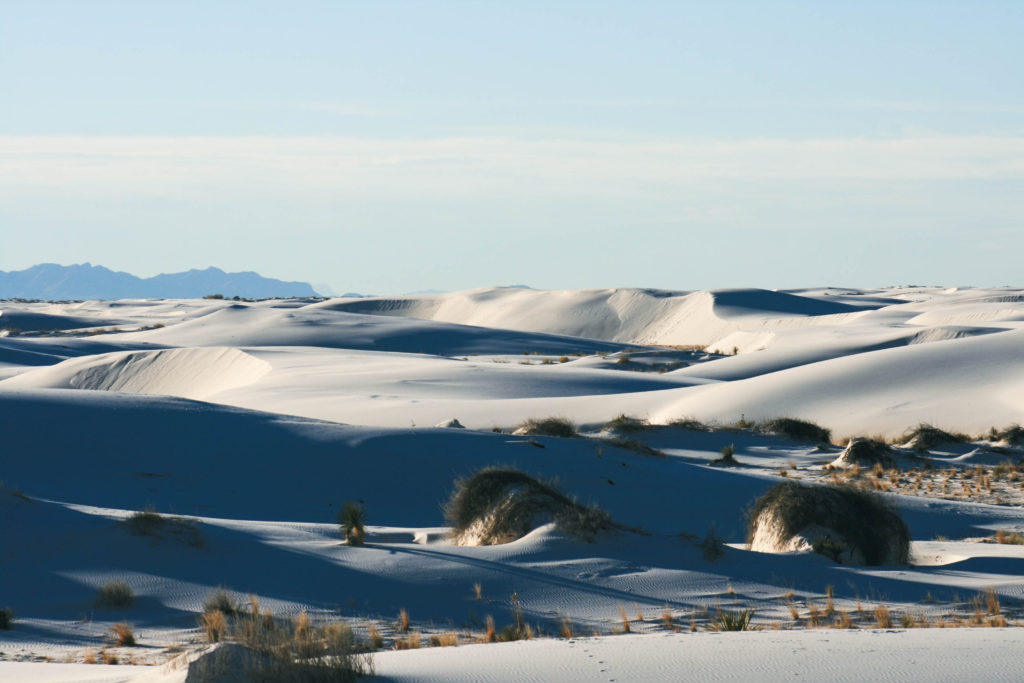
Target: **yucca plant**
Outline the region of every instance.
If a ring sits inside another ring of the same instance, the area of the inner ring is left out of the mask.
[[[737,612],[728,612],[719,610],[712,619],[710,624],[710,628],[715,631],[745,631],[749,629],[750,622],[754,612],[751,608]]]
[[[349,545],[356,546],[363,544],[365,537],[365,530],[366,512],[362,505],[354,501],[348,501],[343,506],[338,515],[338,519],[341,531]]]

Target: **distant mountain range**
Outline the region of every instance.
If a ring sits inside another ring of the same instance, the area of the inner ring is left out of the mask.
[[[20,271],[0,272],[0,298],[14,298],[56,300],[109,300],[131,298],[196,298],[216,294],[254,298],[318,296],[311,285],[303,282],[289,282],[263,277],[253,271],[229,273],[214,267],[145,278],[87,263],[75,265],[41,264]]]

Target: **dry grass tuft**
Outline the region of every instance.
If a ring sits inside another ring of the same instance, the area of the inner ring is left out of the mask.
[[[419,632],[413,632],[404,638],[400,638],[395,641],[395,650],[403,650],[418,649],[422,646]]]
[[[371,648],[376,650],[382,648],[384,643],[383,638],[379,630],[375,624],[369,624],[368,633]]]
[[[120,622],[111,627],[110,631],[114,639],[115,644],[120,647],[135,647],[137,643],[134,636],[133,627],[129,624],[124,622]]]
[[[228,626],[226,617],[224,613],[218,610],[212,610],[203,613],[199,618],[200,624],[206,638],[207,642],[212,643],[222,642],[228,631]]]
[[[402,608],[399,613],[399,622],[398,626],[400,632],[408,632],[410,628],[410,620],[409,615],[406,609]]]
[[[874,610],[875,623],[876,622],[878,628],[887,629],[892,627],[893,623],[891,613],[887,606],[879,605]]]
[[[619,610],[622,626],[622,633],[630,633],[631,631],[630,621],[627,613],[624,607],[620,605]]]
[[[488,615],[485,620],[485,633],[481,640],[482,642],[491,643],[497,642],[497,635],[494,620],[492,616]]]

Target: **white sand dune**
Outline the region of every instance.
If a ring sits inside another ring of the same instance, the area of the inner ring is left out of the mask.
[[[381,299],[39,303],[0,302],[5,316],[47,321],[47,332],[0,337],[0,587],[0,605],[14,609],[14,629],[0,632],[0,680],[181,681],[184,668],[86,666],[86,653],[103,649],[153,665],[173,659],[175,643],[194,656],[203,643],[195,618],[218,585],[253,595],[279,615],[348,620],[363,638],[372,623],[394,644],[398,610],[407,609],[417,631],[479,637],[487,615],[503,628],[513,620],[513,594],[535,630],[556,635],[567,618],[578,635],[621,630],[624,610],[634,635],[376,654],[381,680],[672,680],[685,676],[780,680],[794,675],[863,680],[882,670],[899,679],[1014,679],[1013,629],[871,630],[875,605],[936,621],[971,618],[973,596],[991,588],[1011,625],[1024,619],[1024,546],[977,542],[998,530],[1024,531],[1019,481],[1003,481],[992,493],[912,492],[910,480],[888,495],[911,529],[912,565],[895,567],[838,566],[815,553],[763,554],[746,549],[746,508],[787,470],[788,477],[821,482],[840,450],[747,431],[697,431],[665,427],[627,435],[661,452],[599,440],[598,428],[621,413],[665,423],[685,415],[720,422],[786,416],[813,419],[841,435],[895,434],[921,421],[977,435],[1024,420],[1024,294],[1017,290],[938,289],[669,292],[648,290],[558,292],[496,288],[451,294]],[[557,482],[569,496],[602,506],[624,529],[586,544],[547,525],[506,546],[464,547],[451,544],[441,507],[458,479],[488,465],[507,465]],[[931,455],[936,466],[965,470],[1021,461],[1022,449],[981,441],[943,447]],[[190,517],[201,544],[185,535],[132,536],[121,520],[144,507]],[[506,432],[525,418],[564,415],[589,430],[585,438],[521,437]],[[753,609],[755,625],[801,629],[744,634],[688,633],[691,620],[702,632],[718,610]],[[367,544],[362,549],[341,544],[334,515],[346,500],[361,501],[368,513]],[[836,608],[854,616],[860,631],[806,630],[812,604],[822,606],[831,585]],[[96,588],[115,578],[129,583],[137,599],[128,609],[97,608]],[[107,634],[113,622],[133,622],[142,647],[112,648]],[[718,559],[707,558],[700,542],[711,531],[728,544]],[[731,444],[740,467],[710,465]],[[654,345],[704,345],[725,352],[658,348]],[[431,428],[454,417],[470,429]],[[665,629],[663,611],[682,632]]]

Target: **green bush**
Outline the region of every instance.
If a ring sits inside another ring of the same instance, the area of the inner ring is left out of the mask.
[[[342,534],[349,545],[356,546],[363,545],[365,538],[365,527],[366,515],[365,510],[362,505],[354,501],[347,501],[338,513],[338,520]]]
[[[749,629],[750,622],[754,613],[754,609],[748,609],[737,612],[730,612],[718,610],[716,614],[712,619],[710,624],[710,628],[715,631],[745,631]]]

